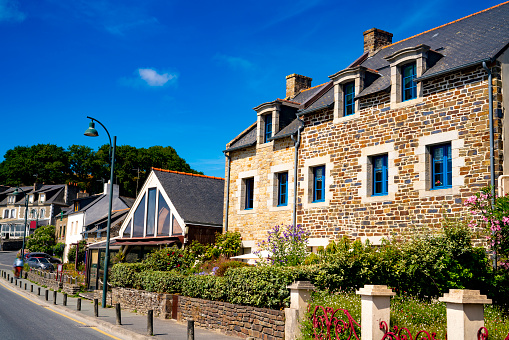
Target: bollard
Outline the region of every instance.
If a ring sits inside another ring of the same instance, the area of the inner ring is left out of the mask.
[[[188,319],[187,332],[187,340],[194,340],[194,321],[195,320],[191,319],[189,321]]]
[[[65,292],[63,295],[63,306],[67,306],[67,295]]]
[[[94,305],[94,316],[97,317],[98,317],[98,299],[94,299],[93,301]]]
[[[24,284],[24,289],[27,290],[27,283]]]
[[[48,301],[49,299],[49,291],[47,288],[45,291],[45,300]]]
[[[16,277],[14,284],[17,286],[18,282],[18,280]],[[12,281],[11,282],[12,284]]]
[[[77,311],[81,311],[81,298],[78,298],[77,301]]]
[[[34,287],[32,283],[30,292],[33,293],[33,289]]]
[[[40,296],[41,290],[40,286],[39,288],[38,286],[38,294],[36,295]]]
[[[116,313],[116,323],[117,325],[121,325],[121,312],[120,303],[116,303],[115,307]]]
[[[57,304],[56,300],[57,302],[57,291],[54,291],[53,294],[53,304],[55,305]]]
[[[152,336],[153,336],[153,310],[148,310],[147,315],[147,335]]]
[[[12,285],[13,281],[13,277],[12,276],[10,282]]]
[[[22,282],[20,279],[19,286],[21,289],[22,287]]]

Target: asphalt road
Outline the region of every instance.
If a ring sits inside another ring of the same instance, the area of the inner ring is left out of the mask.
[[[0,251],[0,269],[7,270],[13,270],[12,266],[16,257],[16,255],[17,251]]]
[[[27,297],[27,295],[19,293],[5,281],[1,279],[0,284],[0,338],[3,340],[11,340],[28,339],[32,340],[63,339],[69,340],[74,339],[83,339],[100,340],[116,338],[108,335],[105,333],[80,321],[76,320],[40,303],[36,298]]]

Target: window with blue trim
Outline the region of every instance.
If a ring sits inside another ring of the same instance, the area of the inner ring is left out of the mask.
[[[430,149],[431,156],[432,178],[431,188],[435,189],[452,188],[452,166],[451,147],[451,143],[446,143],[448,144],[444,144],[433,146]]]
[[[416,77],[416,65],[417,64],[413,63],[402,67],[401,71],[402,77],[402,101],[405,101],[413,99],[417,97],[417,84],[413,81]]]
[[[325,166],[319,166],[313,168],[313,202],[324,202],[325,200]]]
[[[349,82],[343,86],[344,98],[344,116],[346,116],[351,115],[355,113],[355,104],[354,106],[355,89],[354,82]]]
[[[272,137],[272,115],[268,114],[270,115],[265,115],[265,130],[264,143],[265,143],[269,142],[269,138]]]
[[[388,155],[381,155],[372,157],[372,162],[373,170],[372,172],[373,176],[372,183],[373,191],[372,196],[382,196],[388,194]]]
[[[278,206],[287,206],[288,200],[288,172],[283,172],[285,173],[279,173],[278,176]]]
[[[245,193],[244,210],[248,210],[253,209],[254,189],[254,178],[246,178],[245,180],[244,178]]]

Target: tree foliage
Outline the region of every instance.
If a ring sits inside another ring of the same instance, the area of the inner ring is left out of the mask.
[[[54,247],[56,243],[55,238],[55,226],[48,225],[46,226],[42,226],[36,229],[34,233],[28,237],[27,242],[27,248],[32,252],[43,252],[49,254],[53,254]]]
[[[87,243],[85,240],[81,240],[80,242],[79,240],[78,259],[78,263],[83,263],[85,260],[85,256]],[[76,259],[76,247],[74,244],[69,250],[67,257],[69,263],[74,263]]]
[[[71,145],[67,149],[51,144],[40,144],[31,146],[18,146],[7,151],[4,156],[5,160],[0,163],[0,184],[13,186],[22,185],[30,185],[34,183],[59,184],[70,182],[77,183],[80,188],[92,193],[97,193],[103,190],[102,184],[110,179],[111,150],[108,144],[102,146],[96,151],[87,146],[79,145]],[[116,148],[115,163],[115,183],[119,185],[121,195],[135,197],[138,189],[142,186],[153,167],[190,173],[201,173],[193,170],[187,162],[170,146],[154,146],[147,148],[138,148],[127,145],[121,145]]]

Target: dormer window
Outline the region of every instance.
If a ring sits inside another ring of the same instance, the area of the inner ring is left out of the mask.
[[[45,194],[40,194],[40,195],[39,199],[40,203],[44,203],[45,201]]]
[[[9,196],[8,201],[9,204],[11,204],[15,203],[15,196]]]
[[[402,101],[405,101],[413,99],[417,97],[417,84],[413,81],[416,77],[416,63],[412,63],[402,66]]]
[[[34,201],[34,195],[29,195],[29,203],[33,203]]]
[[[269,142],[269,138],[273,137],[272,136],[272,115],[268,114],[270,115],[265,115],[264,120],[265,125],[264,132],[265,130],[264,137],[264,143],[265,143]]]
[[[355,82],[350,82],[343,85],[344,99],[344,116],[346,116],[351,115],[355,113],[355,104],[354,100],[355,94]]]

